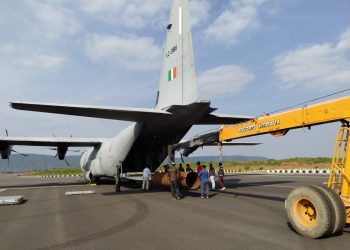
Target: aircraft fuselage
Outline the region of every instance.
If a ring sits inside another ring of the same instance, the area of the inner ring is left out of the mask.
[[[167,155],[167,149],[168,145],[177,143],[181,140],[194,124],[202,118],[212,112],[209,102],[197,102],[187,105],[175,105],[168,108],[167,111],[171,111],[173,115],[166,121],[162,120],[145,123],[133,123],[122,131],[116,136],[105,142],[98,148],[91,149],[83,154],[80,163],[86,179],[91,180],[92,176],[115,176],[117,166],[121,166],[124,172],[137,172],[142,171],[145,166],[147,166],[154,170],[163,162]]]

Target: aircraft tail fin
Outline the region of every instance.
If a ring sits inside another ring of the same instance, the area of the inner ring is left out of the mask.
[[[163,59],[163,63],[160,78],[156,108],[165,108],[174,105],[186,105],[195,102],[197,99],[197,91],[192,43],[191,27],[189,17],[189,5],[188,0],[173,0],[170,16],[170,20],[167,29],[166,43],[164,48]]]

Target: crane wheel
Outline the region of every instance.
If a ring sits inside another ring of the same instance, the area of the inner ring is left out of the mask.
[[[331,188],[321,185],[315,185],[314,187],[320,190],[323,194],[327,196],[327,197],[330,201],[332,205],[334,213],[335,221],[334,227],[330,234],[331,235],[342,233],[344,226],[345,228],[346,218],[346,210],[343,202],[339,195],[336,194]]]
[[[312,186],[302,186],[293,190],[289,195],[287,199],[285,204],[288,216],[291,223],[295,230],[300,234],[307,237],[312,238],[318,238],[326,236],[330,234],[334,228],[335,222],[334,210],[332,205],[330,201],[325,194],[317,188]]]

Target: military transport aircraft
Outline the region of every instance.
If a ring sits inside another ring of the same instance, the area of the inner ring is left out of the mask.
[[[163,62],[155,108],[130,108],[75,105],[48,103],[19,102],[15,101],[9,104],[14,109],[51,113],[108,119],[134,122],[115,137],[109,139],[63,138],[5,137],[0,138],[0,152],[3,159],[8,159],[14,145],[51,146],[57,147],[57,155],[59,159],[63,160],[69,147],[92,147],[82,155],[80,164],[85,178],[90,181],[95,181],[102,176],[114,176],[118,166],[122,166],[122,172],[131,172],[140,171],[147,165],[154,168],[160,165],[166,157],[168,145],[178,143],[190,129],[193,125],[210,124],[234,124],[252,119],[247,116],[225,115],[213,113],[216,109],[211,107],[209,101],[197,101],[197,90],[195,72],[195,66],[192,48],[192,38],[189,17],[189,7],[188,0],[173,0],[171,10],[169,23],[166,28],[167,35],[163,56]]]

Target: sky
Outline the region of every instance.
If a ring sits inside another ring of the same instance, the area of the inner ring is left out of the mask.
[[[5,135],[6,128],[11,136],[35,136],[112,137],[130,124],[126,122],[21,111],[12,109],[8,105],[10,101],[27,101],[126,107],[154,107],[160,72],[162,53],[171,2],[166,0],[1,0],[0,5],[0,134]],[[199,99],[211,101],[213,107],[218,108],[218,113],[256,116],[350,88],[350,0],[327,1],[323,0],[190,0],[190,10]],[[310,130],[302,129],[290,131],[285,137],[277,138],[267,135],[249,138],[244,140],[264,143],[253,147],[224,147],[224,155],[249,155],[276,158],[332,156],[336,133],[339,127],[337,123],[315,127]],[[216,126],[194,126],[185,138],[220,127]],[[17,147],[20,152],[52,154],[41,148]],[[217,148],[204,148],[196,151],[195,155],[217,155]],[[350,94],[346,92],[333,98]]]

